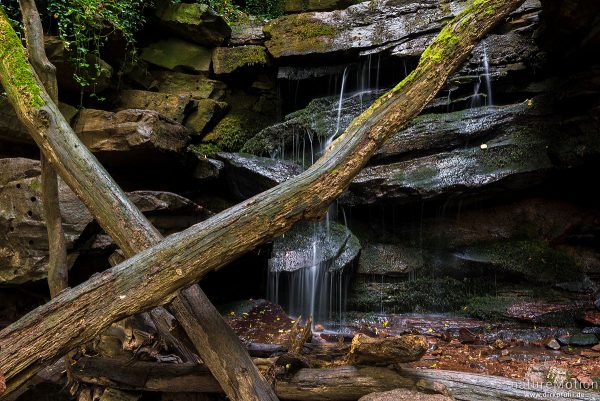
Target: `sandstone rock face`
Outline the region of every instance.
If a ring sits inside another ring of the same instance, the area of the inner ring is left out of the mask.
[[[212,59],[214,73],[218,75],[224,74],[228,74],[254,66],[261,67],[266,65],[269,61],[264,47],[255,45],[245,45],[247,46],[229,47],[218,47],[213,50]]]
[[[160,41],[152,44],[142,50],[141,58],[151,64],[171,70],[184,71],[188,71],[194,73],[203,73],[208,74],[210,70],[211,60],[211,51],[206,48],[200,46],[183,40],[173,38]]]
[[[358,265],[357,273],[367,275],[371,274],[392,276],[397,275],[401,276],[423,269],[425,265],[423,253],[421,249],[414,247],[409,247],[404,244],[365,243],[361,252]]]
[[[158,112],[162,116],[174,121],[178,123],[182,123],[191,104],[191,97],[184,95],[174,95],[162,93],[137,90],[124,90],[120,92],[120,110],[132,109],[151,110]]]
[[[190,134],[186,128],[163,117],[158,112],[147,110],[123,110],[115,113],[100,110],[86,109],[81,111],[74,127],[75,131],[85,145],[89,147],[92,152],[107,154],[124,153],[136,151],[142,151],[150,157],[152,153],[170,152],[177,153],[182,151],[189,142]]]
[[[219,81],[209,79],[201,75],[195,75],[169,71],[154,71],[152,76],[159,92],[181,96],[188,96],[194,99],[207,99],[222,100],[226,85]]]
[[[48,257],[47,233],[43,215],[43,201],[41,191],[40,166],[39,161],[19,158],[13,159],[0,159],[0,230],[3,234],[0,238],[0,284],[16,284],[45,278]],[[59,180],[59,196],[64,229],[68,249],[72,249],[73,244],[79,237],[87,225],[93,220],[86,208],[63,182]],[[74,261],[71,256],[70,262]]]
[[[302,222],[297,224],[283,236],[278,238],[274,241],[273,250],[269,264],[269,271],[274,272],[292,272],[300,269],[309,268],[317,265],[326,264],[330,272],[340,271],[350,266],[359,254],[361,247],[359,240],[351,231],[341,224],[330,222],[328,227],[324,224],[308,222]],[[316,256],[314,250],[315,244],[318,251]]]
[[[43,211],[43,200],[41,192],[40,161],[21,158],[0,159],[0,232],[4,233],[0,237],[0,285],[11,284],[20,284],[45,278],[48,260],[48,247],[47,234]],[[172,193],[156,191],[135,191],[127,194],[140,210],[148,215],[152,223],[167,235],[184,229],[210,216],[210,212],[187,199]],[[88,250],[81,248],[73,248],[93,219],[86,208],[66,184],[59,180],[59,192],[60,206],[69,256],[68,260],[71,265],[79,254]],[[104,249],[113,242],[107,236],[108,244],[103,245]]]
[[[232,26],[232,32],[229,44],[233,46],[252,45],[262,45],[266,39],[263,30],[263,24],[259,21],[250,21],[246,22],[238,23]]]
[[[165,1],[157,11],[157,15],[160,19],[162,25],[170,31],[184,39],[209,47],[218,46],[224,43],[228,39],[231,34],[231,29],[225,20],[207,6],[209,5],[194,3],[180,3],[174,4],[169,1]]]
[[[197,101],[196,100],[194,109],[186,119],[184,125],[191,130],[194,135],[200,135],[213,126],[226,112],[228,108],[227,103],[217,101],[210,99],[201,99]]]
[[[346,9],[328,12],[316,12],[285,16],[271,21],[264,29],[268,39],[266,45],[270,53],[276,58],[298,56],[332,54],[350,50],[354,52],[367,51],[371,52],[375,48],[381,48],[377,51],[404,45],[412,50],[412,54],[417,54],[432,37],[432,31],[439,30],[448,19],[456,15],[465,8],[465,4],[457,1],[441,3],[437,0],[398,2],[394,0],[385,0],[373,2],[364,2],[351,6]],[[540,8],[538,0],[530,0],[514,13],[518,15],[530,10]],[[397,50],[398,54],[407,50]]]
[[[239,199],[245,199],[257,194],[285,181],[294,176],[302,172],[302,168],[295,163],[242,154],[220,152],[215,156],[220,160],[225,163],[224,178],[232,194]]]
[[[357,2],[350,0],[285,0],[283,6],[284,12],[289,13],[295,13],[315,11],[322,11],[338,9],[344,8],[353,4]]]

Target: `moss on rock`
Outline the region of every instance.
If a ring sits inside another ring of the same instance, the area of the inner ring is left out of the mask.
[[[264,66],[269,62],[266,50],[263,46],[253,45],[249,45],[243,46],[229,48],[225,47],[219,47],[214,49],[212,54],[213,68],[214,73],[218,75],[225,74],[229,74],[240,70],[246,67],[257,66]]]
[[[305,13],[281,17],[272,21],[264,27],[265,34],[270,38],[266,43],[269,52],[276,58],[293,54],[307,54],[321,51],[327,49],[338,32],[338,27],[318,20],[312,17],[311,13]]]

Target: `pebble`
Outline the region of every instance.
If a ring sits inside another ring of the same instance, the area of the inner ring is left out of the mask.
[[[321,324],[316,324],[314,327],[314,331],[317,332],[323,332],[325,329],[323,325]]]
[[[466,344],[470,344],[474,343],[477,339],[478,337],[473,333],[467,329],[465,328],[460,328],[459,331],[459,339],[461,343]]]
[[[555,339],[552,339],[546,343],[546,347],[547,347],[553,350],[559,350],[561,347],[560,343]]]

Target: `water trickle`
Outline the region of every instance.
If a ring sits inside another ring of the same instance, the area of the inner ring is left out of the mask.
[[[483,42],[483,50],[482,59],[481,63],[482,69],[479,79],[475,84],[474,93],[471,104],[471,108],[483,106],[489,106],[493,105],[492,94],[492,87],[490,71],[489,60],[487,49],[485,42]],[[481,93],[482,79],[485,81],[485,85],[486,93]]]

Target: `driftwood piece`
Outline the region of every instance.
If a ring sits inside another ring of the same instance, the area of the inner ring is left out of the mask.
[[[381,338],[373,338],[363,334],[357,334],[353,339],[347,358],[348,363],[354,365],[385,365],[417,361],[424,355],[428,348],[428,343],[426,337],[419,335],[404,335]]]
[[[49,303],[38,308],[0,332],[0,365],[9,383],[13,388],[46,365],[80,344],[92,338],[111,323],[154,306],[169,303],[178,289],[192,285],[206,273],[223,266],[262,243],[283,233],[299,220],[323,216],[331,202],[340,195],[383,142],[423,109],[472,50],[477,42],[496,24],[508,16],[524,0],[478,0],[468,7],[447,25],[424,53],[416,70],[357,118],[314,165],[303,173],[275,187],[155,245],[160,238],[153,226],[134,221],[131,217],[143,219],[143,215],[128,201],[101,166],[87,163],[94,158],[80,143],[29,67],[22,46],[4,13],[0,11],[0,81],[17,113],[67,184],[83,199],[92,197],[97,201],[86,205],[101,224],[114,229],[110,235],[128,255],[152,245],[149,249],[70,290],[65,291]],[[113,225],[117,212],[128,219],[117,221],[117,228]],[[19,79],[15,82],[14,71],[19,71]]]
[[[569,390],[552,386],[536,386],[532,384],[528,387],[527,382],[519,380],[461,372],[425,369],[403,369],[397,371],[382,367],[366,367],[340,366],[340,367],[321,369],[301,369],[290,378],[285,380],[278,380],[275,388],[280,399],[320,401],[334,401],[356,400],[365,395],[375,392],[389,391],[398,388],[415,388],[429,392],[443,392],[460,401],[512,401],[548,399],[563,401],[600,401],[600,393],[583,390]],[[216,393],[221,391],[218,384],[204,366],[187,364],[172,365],[144,362],[125,364],[123,360],[83,358],[74,367],[74,375],[80,381],[124,389],[166,392],[199,392]]]

